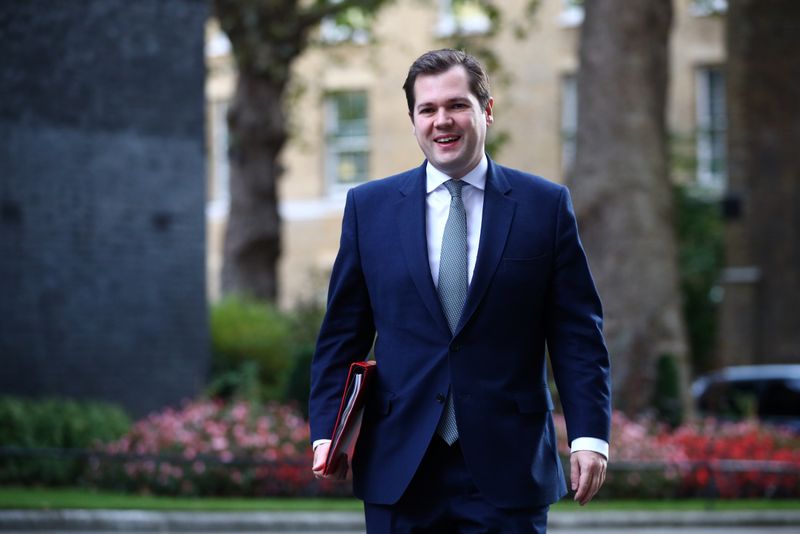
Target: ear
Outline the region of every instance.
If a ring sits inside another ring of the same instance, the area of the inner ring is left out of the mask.
[[[484,111],[486,119],[486,122],[487,126],[492,124],[493,122],[493,116],[492,112],[493,104],[493,98],[490,97],[489,101],[487,103],[486,107]]]

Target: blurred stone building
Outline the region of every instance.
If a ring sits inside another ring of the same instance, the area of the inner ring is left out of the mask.
[[[577,117],[575,74],[578,66],[577,47],[583,10],[570,0],[542,0],[530,20],[525,13],[527,0],[502,1],[503,24],[495,36],[485,36],[491,22],[476,4],[462,3],[456,8],[450,0],[397,0],[381,10],[370,33],[348,35],[333,23],[323,24],[318,37],[321,45],[310,48],[294,66],[294,93],[289,103],[292,137],[281,159],[286,170],[280,185],[280,211],[284,222],[283,251],[280,267],[280,304],[288,308],[301,299],[322,297],[336,252],[346,190],[357,183],[386,176],[421,164],[423,158],[413,135],[401,86],[410,63],[425,50],[450,46],[458,33],[477,45],[489,47],[500,64],[490,75],[493,87],[495,122],[489,133],[499,146],[496,158],[503,164],[539,174],[554,181],[562,181],[574,155],[574,134]],[[678,179],[695,181],[710,194],[720,194],[725,188],[725,133],[724,20],[708,1],[676,0],[673,27],[669,122],[676,146],[691,163],[677,172]],[[212,20],[207,29],[207,58],[209,73],[206,85],[209,153],[208,210],[208,292],[212,299],[218,298],[225,221],[227,209],[226,110],[236,80],[227,40]],[[517,35],[521,26],[527,28],[523,38]]]

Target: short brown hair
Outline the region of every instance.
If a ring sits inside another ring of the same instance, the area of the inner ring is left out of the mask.
[[[405,92],[409,113],[413,114],[413,108],[415,104],[414,86],[417,76],[424,75],[440,74],[455,66],[463,66],[468,74],[470,90],[477,99],[482,109],[486,107],[490,99],[490,90],[488,77],[481,63],[474,57],[460,50],[452,49],[440,49],[427,52],[414,61],[409,69],[408,74],[403,86]]]

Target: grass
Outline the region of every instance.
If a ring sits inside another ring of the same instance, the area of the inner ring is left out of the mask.
[[[47,488],[5,487],[0,489],[0,509],[118,509],[202,511],[312,511],[320,510],[333,511],[361,511],[361,502],[354,499],[268,498],[202,498],[137,495],[71,488]]]
[[[218,511],[239,512],[274,511],[362,511],[361,502],[353,499],[258,498],[198,498],[133,495],[72,488],[42,488],[2,487],[0,491],[0,509],[130,509],[164,511]],[[551,508],[555,512],[588,511],[594,512],[611,511],[706,511],[747,510],[800,510],[800,500],[636,500],[596,501],[583,508],[566,498]]]

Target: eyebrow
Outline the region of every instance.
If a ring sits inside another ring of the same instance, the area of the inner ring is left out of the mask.
[[[469,103],[470,101],[468,97],[457,96],[459,97],[455,97],[449,98],[444,103],[448,104],[460,102],[465,102]],[[421,102],[415,106],[415,109],[420,109],[427,106],[435,106],[434,102]]]

